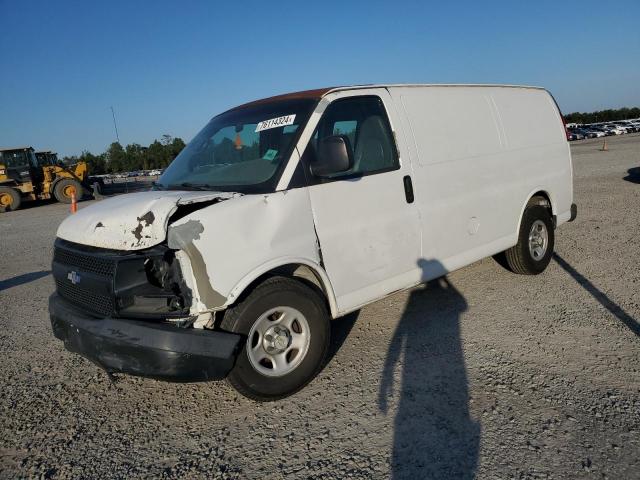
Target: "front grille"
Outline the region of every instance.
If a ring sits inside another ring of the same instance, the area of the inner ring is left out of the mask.
[[[53,264],[52,268],[58,294],[73,304],[90,313],[100,316],[114,316],[116,306],[113,294],[113,282],[116,270],[117,259],[109,253],[88,252],[82,251],[83,246],[76,246],[67,242],[62,242],[58,240],[54,247]]]
[[[81,253],[76,251],[67,250],[56,246],[54,250],[54,262],[62,264],[78,270],[97,274],[103,276],[113,276],[115,272],[115,261],[111,259],[98,257]]]
[[[74,285],[62,279],[56,279],[57,293],[63,297],[82,308],[99,315],[104,316],[111,316],[114,310],[114,304],[111,296],[100,294],[96,292],[85,289],[77,285]]]

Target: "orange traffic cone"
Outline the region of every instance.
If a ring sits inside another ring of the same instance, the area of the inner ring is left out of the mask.
[[[603,142],[602,149],[601,147],[600,151],[608,151],[608,147],[606,137]]]
[[[71,213],[76,213],[77,211],[77,201],[76,196],[74,191],[71,196],[71,205],[70,209]]]

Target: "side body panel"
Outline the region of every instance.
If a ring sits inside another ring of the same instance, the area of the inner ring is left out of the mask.
[[[421,217],[423,235],[422,254],[425,259],[437,260],[448,272],[515,245],[522,211],[530,196],[537,191],[547,191],[559,223],[567,220],[572,200],[571,160],[562,122],[552,98],[543,89],[463,86],[390,87],[391,95],[404,115],[403,123],[413,138],[414,190]],[[426,275],[428,279],[441,272]]]
[[[192,272],[192,291],[199,312],[220,310],[234,302],[245,287],[262,274],[276,267],[291,264],[305,264],[317,272],[322,270],[318,245],[314,227],[308,190],[304,187],[291,190],[262,195],[245,195],[198,210],[171,224],[168,229],[168,243],[171,248],[179,248],[182,253],[181,265]],[[328,281],[321,271],[318,276]],[[329,290],[331,285],[322,285]],[[333,294],[329,291],[330,303]],[[188,266],[185,261],[188,257]]]
[[[557,217],[557,225],[564,223],[570,218],[570,211],[573,200],[573,176],[570,146],[567,140],[562,118],[554,100],[546,90],[538,89],[497,88],[492,96],[500,117],[507,141],[506,149],[510,154],[510,158],[515,159],[526,174],[521,189],[530,188],[530,193],[540,190],[547,192],[552,204],[553,212]]]

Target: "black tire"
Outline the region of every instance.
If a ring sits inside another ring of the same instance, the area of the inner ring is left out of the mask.
[[[11,211],[18,210],[21,204],[21,196],[19,191],[11,187],[2,186],[0,189],[0,207],[7,211]]]
[[[330,320],[324,299],[317,290],[300,281],[283,277],[271,277],[262,283],[247,296],[226,311],[221,324],[221,329],[243,335],[242,348],[238,355],[236,363],[226,380],[241,394],[256,401],[274,401],[288,396],[298,391],[311,381],[321,370],[328,350],[330,338]],[[262,315],[275,307],[292,307],[304,315],[310,331],[308,348],[299,365],[288,373],[275,377],[263,374],[252,365],[247,349],[250,341],[248,337],[253,326]]]
[[[517,244],[504,252],[504,260],[508,269],[515,273],[531,275],[540,274],[545,270],[551,259],[554,247],[554,231],[552,219],[548,208],[540,205],[529,205],[525,210],[522,219]],[[529,245],[529,236],[533,226],[536,221],[541,221],[546,229],[547,237],[546,247],[543,254],[538,256],[532,255]]]
[[[77,180],[70,178],[64,178],[55,184],[54,189],[54,196],[58,202],[68,204],[72,202],[72,197],[70,192],[75,188],[76,201],[81,201],[83,194],[83,188],[81,184]]]

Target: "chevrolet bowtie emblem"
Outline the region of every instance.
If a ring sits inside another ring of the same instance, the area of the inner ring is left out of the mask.
[[[74,271],[70,271],[67,276],[67,279],[74,285],[80,283],[81,279],[80,275]]]

